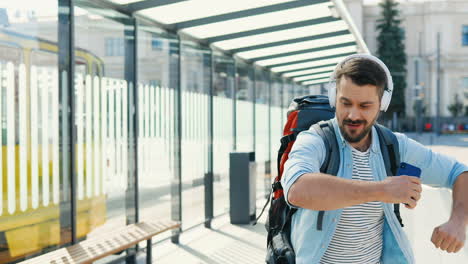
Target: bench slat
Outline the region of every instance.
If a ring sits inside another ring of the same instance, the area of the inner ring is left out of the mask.
[[[117,252],[124,250],[133,246],[152,237],[168,230],[179,228],[180,224],[173,221],[162,221],[158,222],[141,222],[129,225],[114,232],[94,237],[68,247],[59,249],[31,259],[19,263],[22,264],[42,264],[46,263],[53,264],[72,264],[91,263],[97,260]]]

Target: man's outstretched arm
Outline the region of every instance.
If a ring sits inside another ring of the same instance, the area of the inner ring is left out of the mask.
[[[387,203],[406,203],[408,208],[414,208],[420,198],[422,189],[420,180],[414,177],[408,176],[389,177],[382,181],[375,182],[371,181],[349,180],[321,173],[307,173],[303,175],[290,187],[287,198],[289,203],[295,206],[316,211],[325,210],[334,210],[373,201],[379,201]]]
[[[409,208],[414,208],[420,197],[421,190],[421,184],[420,180],[413,177],[406,176],[396,177],[389,177],[383,181],[379,182],[374,182],[351,180],[320,173],[320,168],[325,158],[325,147],[322,138],[311,130],[301,132],[298,136],[294,145],[285,164],[283,174],[281,181],[286,199],[289,204],[294,206],[317,211],[321,210],[325,211],[338,209],[371,201],[380,201],[388,203],[407,203]]]
[[[449,253],[456,253],[464,246],[466,238],[466,228],[468,224],[468,172],[460,174],[454,184],[453,189],[453,202],[451,215],[448,222],[434,229],[431,240],[436,247]]]

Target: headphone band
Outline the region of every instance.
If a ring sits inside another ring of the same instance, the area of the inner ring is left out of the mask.
[[[387,83],[381,101],[381,109],[379,110],[386,111],[390,103],[393,91],[393,82],[392,77],[389,70],[385,64],[381,60],[376,57],[372,55],[366,54],[355,54],[348,56],[338,63],[330,77],[329,88],[329,95],[330,105],[335,108],[336,90],[336,75],[337,71],[341,68],[343,64],[351,59],[357,58],[361,58],[376,62],[385,73],[387,78]]]

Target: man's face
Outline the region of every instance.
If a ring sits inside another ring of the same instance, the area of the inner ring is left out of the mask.
[[[352,82],[350,78],[343,76],[337,84],[336,115],[340,130],[345,140],[351,143],[357,143],[364,139],[371,129],[378,117],[380,106],[380,100],[378,94],[378,87],[369,84],[363,86],[359,86]]]

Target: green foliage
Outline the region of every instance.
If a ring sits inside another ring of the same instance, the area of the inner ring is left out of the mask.
[[[405,99],[404,97],[406,85],[406,64],[407,60],[404,43],[405,35],[404,30],[400,27],[401,21],[399,18],[400,11],[398,9],[398,3],[393,0],[383,0],[379,5],[381,8],[381,17],[378,21],[377,27],[378,35],[377,39],[378,43],[377,56],[386,64],[390,71],[393,79],[394,89],[391,103],[389,108],[386,113],[386,117],[391,117],[396,111],[400,117],[405,115]]]
[[[448,109],[451,113],[453,117],[458,117],[461,113],[462,115],[463,107],[463,103],[459,100],[458,95],[457,93],[454,98],[454,103],[449,105],[448,108]]]

